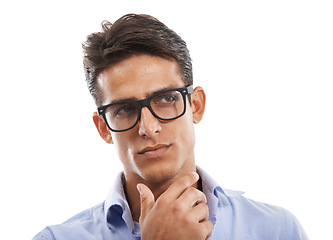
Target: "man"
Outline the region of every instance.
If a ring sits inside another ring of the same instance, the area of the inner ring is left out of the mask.
[[[205,108],[205,93],[201,87],[193,88],[192,67],[189,52],[184,41],[173,31],[151,16],[130,14],[122,17],[113,24],[103,22],[103,31],[89,35],[84,45],[84,62],[87,84],[99,110],[93,114],[93,120],[100,135],[107,143],[115,145],[124,170],[117,178],[108,197],[103,203],[74,216],[63,224],[47,227],[33,239],[142,239],[146,240],[173,239],[189,239],[193,240],[216,239],[307,239],[306,234],[297,220],[292,214],[281,208],[260,203],[244,198],[239,192],[222,189],[207,173],[195,166],[194,147],[195,141],[193,124],[201,121]]]

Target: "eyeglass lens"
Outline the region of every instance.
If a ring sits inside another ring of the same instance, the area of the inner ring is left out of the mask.
[[[170,91],[158,95],[151,99],[150,104],[152,110],[160,119],[164,120],[168,120],[176,118],[181,115],[184,111],[184,102],[182,94],[178,91]],[[109,126],[114,130],[124,130],[132,127],[137,122],[139,115],[139,105],[134,102],[129,103],[121,103],[112,105],[108,107],[105,111],[105,115],[107,119]]]

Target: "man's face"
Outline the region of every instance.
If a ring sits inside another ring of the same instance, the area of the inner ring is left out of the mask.
[[[94,122],[103,139],[110,143],[114,143],[118,151],[119,157],[123,164],[126,178],[131,178],[140,179],[147,182],[156,183],[163,182],[190,171],[195,171],[194,154],[194,134],[193,121],[198,122],[193,117],[193,113],[197,108],[195,103],[191,108],[187,97],[186,100],[186,114],[179,118],[171,121],[162,121],[155,118],[147,107],[142,108],[141,113],[141,117],[137,125],[133,128],[124,132],[110,132],[106,127],[104,121],[101,116],[94,116]],[[113,102],[125,99],[133,99],[140,100],[151,96],[154,92],[168,88],[179,88],[186,87],[180,76],[177,63],[175,61],[147,55],[138,55],[122,61],[104,70],[98,77],[98,83],[103,95],[103,105]],[[192,94],[195,99],[196,94]]]

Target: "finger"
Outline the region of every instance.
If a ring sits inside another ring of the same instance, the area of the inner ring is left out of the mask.
[[[140,212],[141,212],[139,221],[141,222],[144,221],[145,218],[153,206],[155,202],[154,196],[150,189],[145,185],[143,184],[139,184],[138,183],[137,188],[140,194],[140,204],[141,208]]]
[[[205,239],[209,239],[210,235],[211,236],[213,230],[214,224],[213,226],[212,222],[208,221],[203,221],[205,222],[200,223],[201,227],[205,230],[203,230],[205,238]]]
[[[177,200],[178,201],[182,202],[182,205],[185,207],[192,207],[197,205],[201,203],[206,203],[207,201],[206,196],[204,193],[197,189],[192,187],[190,187],[186,189]]]
[[[199,180],[199,175],[195,172],[191,173],[190,173],[183,176],[171,185],[161,196],[168,196],[168,198],[173,199],[177,199],[186,189],[190,187],[194,184]]]
[[[200,203],[200,204],[192,208],[191,213],[194,219],[200,223],[206,221],[208,221],[209,215],[209,210],[208,206],[204,203]]]

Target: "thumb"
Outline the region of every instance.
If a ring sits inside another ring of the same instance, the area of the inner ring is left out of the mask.
[[[143,184],[139,184],[138,183],[137,188],[140,194],[140,202],[141,208],[140,220],[140,225],[142,221],[143,222],[149,212],[153,206],[155,202],[154,196],[150,189],[145,185]]]

